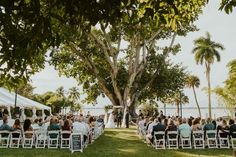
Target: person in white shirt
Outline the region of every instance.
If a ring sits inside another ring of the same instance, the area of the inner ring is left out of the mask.
[[[83,117],[78,117],[80,118],[76,118],[74,123],[72,124],[73,128],[73,133],[79,133],[83,134],[84,142],[87,140],[88,132],[87,126],[86,125],[83,121]]]

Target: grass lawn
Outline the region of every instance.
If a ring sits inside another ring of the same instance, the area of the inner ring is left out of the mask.
[[[23,148],[15,149],[0,149],[0,157],[59,157],[172,157],[170,156],[179,157],[195,157],[199,156],[206,157],[213,156],[226,157],[231,157],[233,153],[233,149],[215,149],[193,150],[195,149],[187,150],[156,150],[152,148],[145,145],[138,137],[135,133],[135,129],[109,129],[92,144],[85,149],[83,153],[78,152],[72,153],[67,149],[46,149],[48,148],[42,149],[21,149]]]

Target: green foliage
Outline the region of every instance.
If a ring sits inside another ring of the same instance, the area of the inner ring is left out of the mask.
[[[66,90],[65,92],[64,87],[60,86],[56,91],[57,92],[47,92],[43,94],[39,95],[34,95],[34,100],[40,102],[49,106],[51,106],[53,114],[54,113],[58,113],[63,109],[66,107],[70,107],[71,109],[71,111],[79,111],[77,110],[81,109],[81,105],[78,102],[79,96],[78,89],[75,87],[70,88],[68,94],[66,94]]]
[[[229,72],[228,73],[228,78],[225,80],[224,85],[225,83],[224,87],[217,87],[213,90],[216,94],[221,105],[224,105],[233,115],[233,110],[231,109],[235,106],[236,102],[235,96],[236,92],[236,61],[235,59],[228,63]]]
[[[218,9],[223,10],[228,14],[232,13],[232,12],[234,8],[235,6],[236,8],[236,1],[234,0],[221,0],[220,8]]]
[[[188,77],[186,81],[186,86],[190,88],[194,87],[198,88],[200,85],[200,80],[197,76],[192,75],[188,76]]]
[[[152,114],[158,110],[158,104],[154,101],[145,101],[147,102],[142,102],[140,106],[139,107],[139,108],[145,116],[150,115],[148,116],[154,115]]]
[[[83,88],[83,92],[88,96],[84,101],[88,103],[92,103],[96,102],[96,98],[101,95],[109,97],[113,104],[122,105],[122,101],[127,101],[127,95],[132,98],[132,103],[147,99],[159,99],[165,96],[173,95],[178,90],[183,89],[185,77],[185,72],[181,65],[175,65],[168,60],[169,53],[175,54],[181,49],[179,44],[174,45],[173,42],[176,35],[184,36],[189,32],[197,30],[191,23],[196,20],[206,2],[203,0],[199,1],[191,0],[186,3],[185,1],[157,1],[147,0],[145,1],[121,1],[121,7],[119,19],[115,25],[103,20],[99,20],[97,26],[82,32],[81,29],[73,30],[65,29],[63,33],[73,34],[73,38],[68,38],[68,40],[52,53],[52,58],[51,63],[64,75],[68,77],[74,77]],[[171,46],[161,46],[154,43],[159,40],[167,40],[172,38]],[[120,46],[124,41],[128,45],[123,47]]]
[[[18,87],[17,87],[16,91],[17,89],[17,93],[21,95],[30,99],[32,99],[34,95],[33,93],[34,87],[29,83],[25,84],[23,84]]]
[[[197,64],[199,64],[200,62],[201,66],[204,62],[209,65],[214,63],[215,57],[218,62],[220,61],[220,57],[219,50],[224,50],[223,44],[217,43],[211,40],[211,37],[209,33],[207,31],[206,36],[207,37],[201,37],[195,40],[194,43],[195,47],[193,48],[192,53],[195,53],[195,59]]]

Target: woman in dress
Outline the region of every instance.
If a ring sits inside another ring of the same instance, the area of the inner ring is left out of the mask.
[[[114,111],[111,113],[110,114],[108,120],[108,122],[105,126],[105,128],[115,128],[114,115]]]

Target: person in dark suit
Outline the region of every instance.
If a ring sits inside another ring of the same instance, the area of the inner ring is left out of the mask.
[[[165,125],[161,124],[161,119],[159,116],[156,121],[157,121],[157,125],[155,125],[153,126],[152,133],[151,132],[152,137],[151,141],[153,144],[154,138],[154,132],[163,131],[165,131],[166,127]],[[156,137],[158,139],[161,137]]]
[[[123,114],[120,109],[117,114],[117,128],[121,127],[121,125]]]
[[[126,128],[129,128],[129,114],[130,116],[129,111],[128,109],[125,116],[125,120]]]

